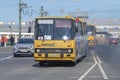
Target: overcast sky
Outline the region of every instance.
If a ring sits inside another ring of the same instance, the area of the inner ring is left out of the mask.
[[[69,13],[67,12],[79,10],[82,12],[88,12],[89,18],[120,18],[120,0],[23,0],[21,1],[27,3],[28,6],[27,11],[28,11],[26,16],[25,14],[26,10],[24,11],[24,15],[22,11],[22,14],[23,20],[21,21],[27,21],[31,19],[33,19],[37,16],[38,16],[40,11],[40,7],[43,6],[46,11],[48,11],[49,15],[55,16],[59,16],[66,15]],[[13,21],[18,22],[18,4],[19,0],[0,0],[0,21],[6,22]],[[32,17],[31,15],[32,13]]]

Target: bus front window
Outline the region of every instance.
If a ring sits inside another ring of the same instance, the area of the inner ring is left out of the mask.
[[[87,34],[88,36],[92,35],[92,27],[87,27]]]
[[[71,38],[72,32],[71,27],[72,29],[71,25],[72,27],[71,22],[71,20],[55,20],[55,24],[54,37],[55,40],[62,40],[62,39],[66,40],[70,40]]]
[[[38,39],[51,40],[53,37],[53,20],[39,20],[38,23]]]
[[[72,39],[74,32],[72,29],[72,20],[62,19],[56,19],[52,20],[53,19],[49,20],[38,20],[38,24],[36,30],[35,28],[36,32],[35,31],[37,38],[37,39],[42,40],[68,40]]]

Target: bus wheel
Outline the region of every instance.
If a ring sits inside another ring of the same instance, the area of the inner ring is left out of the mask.
[[[87,51],[83,57],[82,56],[83,60],[87,55]]]
[[[77,61],[73,62],[71,62],[71,65],[74,66],[77,64]]]
[[[78,62],[82,62],[83,58],[84,57],[80,57],[78,60]]]
[[[39,61],[39,64],[40,66],[44,66],[45,62],[43,61]]]

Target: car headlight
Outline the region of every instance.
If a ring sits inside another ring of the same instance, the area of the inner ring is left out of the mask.
[[[18,49],[18,45],[15,45],[14,48],[17,49]]]
[[[34,49],[34,47],[32,46],[29,47],[32,49]]]

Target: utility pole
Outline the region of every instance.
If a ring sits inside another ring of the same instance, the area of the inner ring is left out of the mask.
[[[21,0],[19,0],[19,5],[18,3],[19,7],[19,38],[21,38],[21,32],[22,28],[21,27],[22,17],[22,13],[21,13],[24,8],[27,8],[27,4],[26,3],[22,3]]]
[[[19,0],[19,38],[21,38],[21,17],[22,19],[21,14],[21,10],[22,12],[21,7],[21,0]]]

